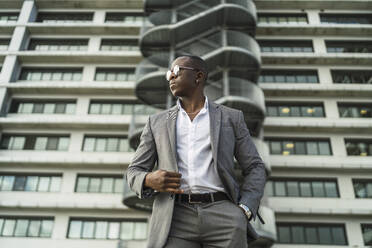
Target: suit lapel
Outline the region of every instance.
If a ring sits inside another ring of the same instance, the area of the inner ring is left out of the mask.
[[[177,105],[169,109],[167,117],[167,127],[170,144],[171,154],[173,161],[172,165],[174,169],[174,170],[178,172],[176,148],[176,122],[178,113],[178,109]]]
[[[220,132],[221,116],[221,111],[218,105],[213,102],[208,100],[209,113],[210,121],[210,135],[211,141],[212,155],[216,168],[217,166],[217,155]]]

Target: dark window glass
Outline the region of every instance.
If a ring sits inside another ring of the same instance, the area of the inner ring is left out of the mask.
[[[25,176],[16,176],[13,190],[16,191],[24,191],[25,188],[26,178]]]
[[[18,136],[7,134],[3,134],[1,144],[1,149],[10,150],[55,150],[64,151],[68,150],[69,137],[43,136],[36,136],[32,135]],[[57,143],[60,143],[60,145],[56,146]]]
[[[19,80],[34,81],[80,81],[82,76],[82,69],[73,68],[71,69],[51,68],[45,69],[47,68],[22,68],[22,69]]]
[[[320,103],[305,103],[302,105],[297,104],[299,103],[284,103],[278,102],[280,103],[272,102],[268,102],[266,103],[267,111],[267,115],[270,116],[276,117],[280,116],[281,117],[325,117],[324,114],[324,108],[322,104]]]
[[[333,83],[342,84],[372,84],[372,71],[356,70],[331,70],[332,77],[333,79]]]
[[[121,185],[122,177],[118,176],[106,176],[102,177],[92,176],[78,176],[77,178],[77,182],[75,192],[88,193],[121,193],[122,189]]]
[[[95,78],[96,81],[131,81],[135,80],[134,75],[134,69],[126,68],[97,68]]]
[[[347,245],[347,242],[344,225],[340,224],[326,224],[304,223],[277,223],[278,237],[278,243],[297,244],[308,244],[331,245]]]
[[[325,41],[328,53],[372,53],[372,45],[371,41]]]
[[[313,52],[313,48],[312,41],[294,40],[259,40],[258,42],[260,46],[262,52],[309,52]]]
[[[139,49],[138,41],[137,40],[119,39],[103,39],[101,43],[101,45],[100,50],[105,51],[138,51]]]
[[[88,40],[70,39],[32,39],[28,47],[28,50],[49,51],[83,51],[87,50],[88,46]]]
[[[112,22],[117,23],[115,22],[123,23],[131,25],[138,25],[143,23],[143,20],[144,18],[142,13],[106,13],[106,18],[105,22]]]
[[[41,191],[56,192],[60,190],[61,176],[50,176],[28,175],[0,175],[0,191]]]
[[[364,240],[364,244],[367,245],[372,245],[372,224],[361,224],[363,237]]]
[[[372,180],[354,179],[353,178],[353,183],[354,191],[356,198],[372,198]]]
[[[371,118],[372,116],[372,104],[370,103],[364,103],[366,104],[359,103],[355,104],[351,103],[338,103],[339,114],[341,118]]]
[[[258,81],[261,83],[319,83],[317,71],[311,70],[291,70],[293,71],[287,70],[263,70],[260,76]]]
[[[320,14],[320,17],[321,23],[325,23],[342,24],[372,24],[372,15],[370,14],[351,14],[347,13],[333,14],[323,13],[325,14]]]
[[[70,13],[72,12],[66,13],[46,13],[40,12],[42,13],[39,13],[36,21],[38,22],[51,23],[56,23],[75,22],[91,22],[93,19],[93,13]]]
[[[349,139],[345,139],[345,143],[348,156],[372,156],[372,140],[366,140],[368,139],[362,140],[357,140]]]
[[[329,141],[315,141],[297,140],[299,139],[293,140],[282,140],[278,140],[278,138],[267,138],[265,139],[268,143],[270,148],[270,154],[293,155],[332,155],[331,147]]]
[[[259,13],[258,16],[258,22],[261,23],[280,24],[304,24],[308,23],[307,16],[308,15],[304,14],[283,13],[277,14],[279,13]]]
[[[134,220],[126,220],[104,219],[78,220],[72,219],[74,220],[70,220],[68,234],[68,238],[83,239],[110,239],[133,240],[145,240],[147,236],[147,223],[143,220],[136,219]]]
[[[305,178],[301,179],[287,179],[273,178],[269,180],[272,184],[273,189],[270,196],[301,197],[339,197],[338,190],[337,182],[334,180],[327,179],[320,181],[314,181],[310,179]]]
[[[12,23],[17,22],[19,13],[0,13],[0,23]]]

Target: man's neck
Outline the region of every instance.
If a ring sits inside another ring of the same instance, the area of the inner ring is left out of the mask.
[[[190,97],[192,98],[186,97],[180,97],[180,103],[183,109],[188,113],[192,113],[197,111],[203,108],[205,103],[206,97],[203,95],[198,95],[200,96]]]

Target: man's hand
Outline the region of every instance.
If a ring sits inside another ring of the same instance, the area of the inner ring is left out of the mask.
[[[172,172],[163,170],[157,170],[146,175],[145,179],[145,183],[144,185],[145,187],[149,187],[160,192],[182,193],[183,193],[183,190],[179,189],[180,185],[181,174],[176,172]]]

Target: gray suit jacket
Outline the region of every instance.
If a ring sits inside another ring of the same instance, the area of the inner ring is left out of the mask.
[[[249,207],[255,220],[266,180],[266,173],[264,164],[255,147],[245,123],[242,111],[234,109],[209,101],[211,147],[213,156],[213,166],[217,167],[218,173],[231,201],[237,204],[241,203]],[[146,174],[152,171],[157,161],[158,169],[178,172],[176,146],[176,120],[179,109],[175,106],[169,109],[149,117],[148,121],[143,130],[139,144],[132,161],[127,170],[126,178],[130,188],[142,199],[154,196],[153,210],[149,226],[148,248],[162,248],[166,243],[171,223],[174,205],[174,194],[163,192],[155,192],[151,189],[145,190],[143,185]],[[234,155],[241,168],[244,179],[242,185],[238,184],[234,171]],[[247,232],[249,241],[259,237],[248,221]]]

